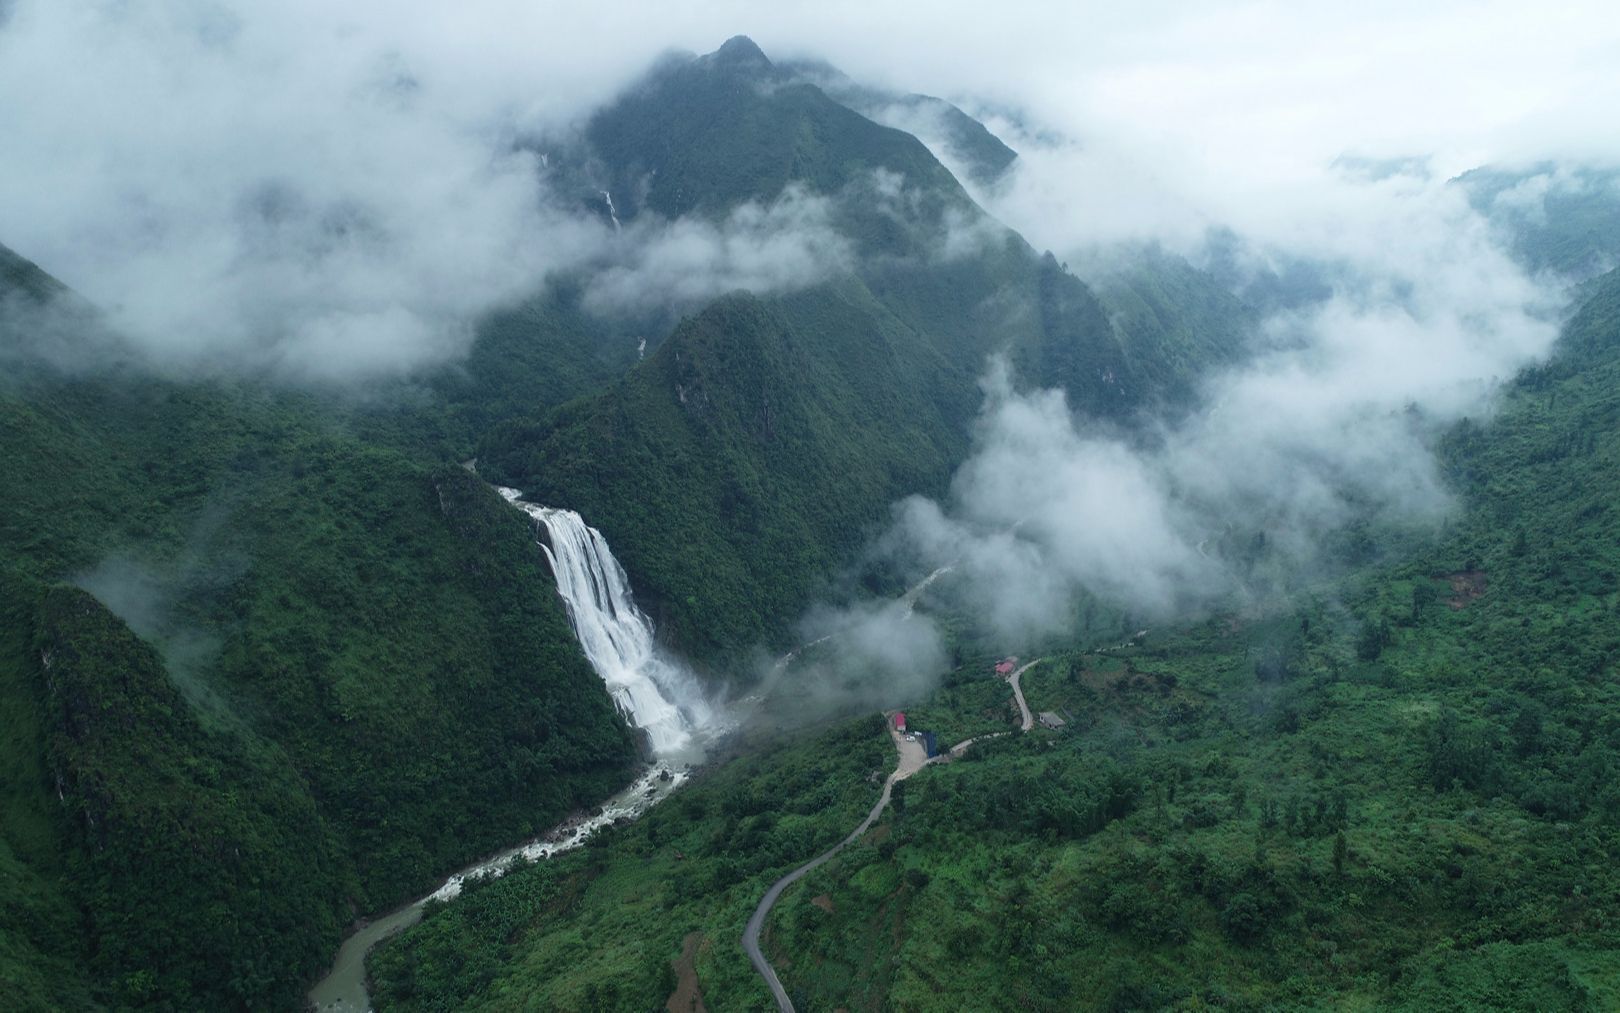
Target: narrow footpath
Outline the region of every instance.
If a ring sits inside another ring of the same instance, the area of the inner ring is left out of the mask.
[[[824,853],[789,872],[771,885],[747,922],[742,939],[742,945],[757,973],[766,981],[781,1013],[794,1013],[795,1008],[771,965],[760,949],[759,939],[769,913],[785,889],[832,858],[841,850],[861,837],[878,818],[890,801],[894,783],[907,778],[931,763],[947,761],[960,756],[974,742],[1007,734],[1000,732],[973,737],[958,743],[941,755],[929,759],[922,744],[899,733],[886,721],[889,734],[898,752],[897,767],[886,780],[878,800],[862,822],[844,839]],[[1022,692],[1019,680],[1023,673],[1043,660],[1037,659],[1024,665],[1008,677],[1021,717],[1020,732],[1027,732],[1033,728],[1034,722]]]

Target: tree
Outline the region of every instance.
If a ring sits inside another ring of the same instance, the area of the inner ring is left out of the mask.
[[[1233,896],[1221,913],[1220,920],[1223,931],[1234,941],[1245,943],[1253,941],[1263,932],[1265,925],[1264,911],[1259,901],[1249,892],[1239,892]]]

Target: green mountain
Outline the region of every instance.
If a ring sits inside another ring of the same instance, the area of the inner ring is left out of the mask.
[[[421,892],[447,870],[515,840],[610,792],[625,778],[636,747],[573,638],[525,520],[462,468],[429,464],[355,441],[314,397],[229,383],[179,383],[86,367],[76,375],[45,367],[11,374],[0,388],[0,475],[8,492],[0,523],[0,569],[5,575],[6,806],[0,820],[6,901],[0,976],[28,1006],[153,1003],[181,1008],[296,1007],[306,981],[328,964],[346,922]],[[56,289],[23,266],[30,293]]]
[[[589,271],[552,279],[532,298],[488,316],[466,361],[358,399],[255,381],[162,379],[144,371],[135,352],[62,286],[12,251],[0,249],[0,418],[0,469],[9,497],[0,519],[7,804],[0,818],[0,981],[24,1006],[155,1005],[179,1008],[295,1005],[352,917],[388,908],[465,862],[540,829],[621,783],[636,746],[574,642],[524,520],[456,462],[477,450],[481,469],[558,505],[576,506],[607,533],[672,641],[711,660],[780,638],[812,593],[850,562],[891,501],[911,491],[938,491],[966,450],[985,355],[1004,351],[1026,376],[1066,385],[1084,410],[1120,419],[1161,399],[1186,398],[1200,369],[1237,351],[1231,328],[1202,333],[1158,319],[1170,306],[1140,292],[1115,325],[1088,287],[985,216],[915,137],[870,121],[736,39],[711,56],[666,64],[589,123],[585,163],[609,174],[626,214],[721,216],[742,203],[773,201],[790,182],[827,197],[860,262],[830,281],[788,294],[723,297],[662,334],[657,314],[609,321],[585,308]]]
[[[158,377],[88,306],[24,258],[0,249],[0,723],[0,992],[17,1008],[295,1008],[354,917],[385,911],[471,859],[528,836],[623,785],[638,746],[577,647],[528,523],[460,462],[551,505],[575,508],[606,534],[664,637],[724,678],[747,681],[746,652],[788,643],[794,618],[852,567],[899,497],[942,491],[967,452],[988,357],[1003,355],[1025,382],[1063,388],[1075,412],[1120,429],[1193,406],[1206,373],[1240,358],[1255,314],[1210,275],[1152,249],[1080,278],[986,215],[920,140],[850,108],[876,99],[772,61],[741,37],[708,56],[668,59],[549,154],[551,180],[602,214],[608,190],[629,238],[693,220],[721,229],[740,208],[811,195],[853,252],[839,270],[787,289],[730,293],[705,304],[603,315],[587,299],[596,265],[535,282],[535,295],[487,316],[465,361],[363,392],[296,390],[267,379]],[[846,830],[888,748],[866,721],[730,762],[640,826],[507,887],[483,887],[383,956],[387,997],[454,1006],[502,978],[522,987],[577,961],[551,994],[562,1009],[659,998],[669,949],[699,923],[715,948],[694,957],[720,1007],[756,1001],[759,986],[727,947],[763,879]],[[902,96],[902,106],[943,117],[953,160],[987,179],[1006,168],[1012,152],[956,108]],[[929,706],[955,727],[982,728],[996,687],[960,680]],[[1125,756],[1097,775],[1122,816],[1149,761]],[[624,948],[579,944],[608,904],[630,928]],[[860,882],[877,898],[923,887],[874,871]]]
[[[1014,164],[1018,154],[984,125],[950,102],[929,95],[893,92],[861,84],[823,61],[802,60],[785,63],[784,69],[823,90],[826,94],[874,121],[914,133],[923,141],[937,144],[948,162],[958,167],[974,183],[987,187],[1003,177]]]
[[[587,132],[597,159],[629,194],[643,180],[647,210],[717,215],[740,201],[770,201],[792,180],[835,202],[833,218],[861,251],[846,273],[798,292],[724,298],[682,321],[649,358],[605,392],[532,419],[491,428],[477,452],[481,470],[537,500],[578,510],[605,534],[668,638],[697,657],[713,659],[760,644],[785,644],[788,625],[885,520],[892,502],[912,492],[938,493],[966,452],[988,355],[1004,354],[1025,381],[1064,388],[1077,412],[1120,422],[1143,410],[1191,401],[1198,375],[1240,356],[1249,312],[1208,277],[1170,258],[1142,259],[1130,279],[1110,283],[1121,304],[1115,314],[1080,280],[984,214],[931,154],[911,136],[873,123],[767,59],[751,42],[738,37],[711,55],[663,67],[594,119]],[[897,210],[871,182],[881,174],[896,174],[905,209]]]
[[[1620,892],[1614,828],[1620,815],[1620,726],[1614,719],[1620,659],[1620,401],[1620,273],[1607,274],[1569,324],[1552,360],[1517,377],[1493,419],[1453,426],[1440,453],[1463,504],[1446,532],[1402,560],[1362,567],[1270,612],[1230,612],[1118,646],[1119,633],[1056,652],[1023,676],[1030,707],[1067,717],[1064,728],[994,738],[905,782],[877,827],[784,893],[766,928],[765,948],[799,1009],[1186,1008],[1610,1009],[1620,1002]],[[871,723],[792,733],[692,784],[674,801],[583,854],[517,872],[430,916],[376,954],[371,966],[386,1008],[651,1008],[699,995],[708,1008],[761,1008],[771,1001],[736,940],[766,885],[852,826],[888,761],[859,749],[887,743]],[[1007,686],[989,674],[990,644],[958,643],[962,664],[912,717],[961,736],[1011,728]]]
[[[1500,228],[1516,256],[1533,272],[1549,271],[1579,282],[1615,267],[1620,257],[1620,170],[1580,167],[1565,169],[1551,163],[1540,163],[1524,168],[1488,166],[1465,172],[1451,182],[1462,189],[1471,205]]]
[[[896,173],[927,189],[957,195],[961,188],[914,136],[878,125],[772,64],[752,41],[739,35],[708,56],[668,62],[592,118],[585,133],[591,154],[606,166],[608,186],[628,219],[644,209],[672,218],[691,212],[714,212],[751,200],[772,200],[792,181],[825,193],[834,193],[878,169]]]

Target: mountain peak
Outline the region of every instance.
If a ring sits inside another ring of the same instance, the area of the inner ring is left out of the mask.
[[[772,68],[771,62],[760,48],[747,35],[736,35],[727,40],[711,57],[717,65],[732,67],[755,67],[766,69]]]

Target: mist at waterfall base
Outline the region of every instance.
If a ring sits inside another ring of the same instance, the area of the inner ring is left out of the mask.
[[[584,654],[603,681],[621,714],[644,734],[652,754],[660,759],[685,760],[700,758],[702,740],[725,725],[720,710],[708,700],[693,673],[658,646],[651,621],[633,602],[626,575],[601,534],[573,511],[545,507],[523,501],[519,490],[501,487],[501,496],[529,515],[546,535],[539,543],[554,573],[558,590]]]
[[[624,572],[601,535],[574,512],[547,508],[523,501],[519,490],[499,487],[501,496],[535,520],[539,544],[550,564],[580,646],[622,715],[644,735],[650,757],[640,776],[590,814],[577,814],[541,837],[506,850],[449,876],[435,892],[371,921],[344,941],[330,973],[308,993],[311,1004],[323,1013],[359,1013],[371,1007],[365,981],[365,955],[383,939],[419,921],[428,901],[449,901],[459,896],[468,881],[501,876],[522,864],[546,859],[581,846],[599,829],[637,818],[690,778],[690,765],[703,760],[703,745],[730,725],[724,713],[707,699],[692,673],[658,647],[650,620],[634,605]]]
[[[949,666],[945,640],[936,622],[916,610],[917,596],[946,573],[943,568],[922,578],[903,596],[890,599],[868,599],[813,606],[794,627],[800,646],[774,659],[761,654],[755,666],[758,688],[750,698],[761,702],[761,715],[780,727],[804,725],[864,712],[907,705],[930,693]]]

